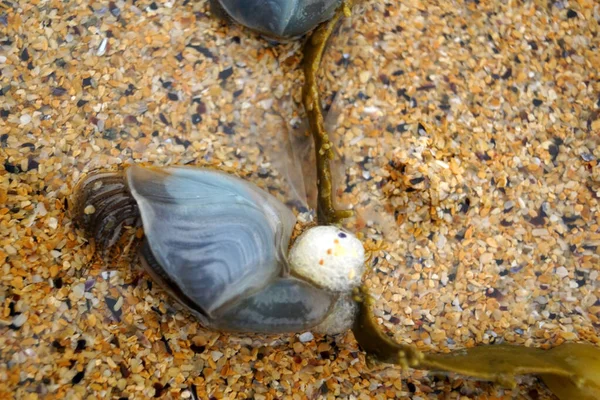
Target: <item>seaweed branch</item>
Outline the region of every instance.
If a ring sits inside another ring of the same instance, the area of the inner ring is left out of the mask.
[[[560,400],[583,399],[600,399],[600,349],[594,345],[579,343],[566,343],[549,350],[513,345],[483,345],[467,349],[457,350],[446,354],[424,353],[412,346],[395,342],[381,331],[372,312],[373,301],[363,286],[355,295],[355,299],[359,305],[359,313],[352,330],[358,342],[366,353],[369,361],[396,364],[404,369],[409,368],[457,373],[466,376],[495,382],[508,387],[516,387],[516,376],[530,374],[539,376]]]
[[[315,144],[317,171],[317,186],[318,190],[317,211],[318,224],[336,224],[352,215],[352,210],[337,210],[334,204],[332,190],[332,180],[330,168],[330,162],[333,158],[332,144],[325,128],[320,96],[317,81],[317,77],[322,57],[328,41],[342,17],[350,15],[350,11],[354,1],[346,0],[342,5],[333,18],[319,26],[308,39],[304,49],[304,72],[305,82],[302,95],[304,106],[308,116],[311,131]]]
[[[600,349],[593,345],[578,343],[567,343],[548,350],[512,345],[484,345],[443,354],[425,353],[413,346],[397,343],[381,331],[372,312],[373,301],[363,286],[355,294],[355,299],[360,309],[352,330],[358,342],[367,355],[367,361],[396,364],[404,369],[409,368],[449,372],[491,381],[510,387],[516,386],[516,376],[529,374],[538,375],[561,400],[581,399],[585,400],[600,399]],[[315,145],[317,165],[318,203],[317,210],[319,224],[338,223],[353,213],[348,210],[336,210],[333,200],[330,163],[333,158],[332,144],[325,129],[320,97],[317,84],[317,76],[322,57],[328,41],[341,18],[349,15],[353,0],[346,0],[332,20],[321,25],[309,38],[304,49],[304,66],[305,84],[303,90],[303,99]]]

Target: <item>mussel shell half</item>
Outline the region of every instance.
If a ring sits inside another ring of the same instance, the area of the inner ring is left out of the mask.
[[[266,35],[276,38],[291,38],[300,36],[315,28],[318,24],[331,18],[334,14],[337,7],[341,4],[341,0],[218,0],[226,13],[234,20],[240,24]]]
[[[169,167],[160,169],[131,166],[126,172],[129,189],[140,210],[146,242],[162,271],[157,271],[161,275],[166,275],[209,318],[217,308],[236,301],[258,291],[287,271],[286,251],[296,219],[292,212],[275,198],[252,184],[231,175],[212,170],[182,167]]]

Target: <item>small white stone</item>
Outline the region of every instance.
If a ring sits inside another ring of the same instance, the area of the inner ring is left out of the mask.
[[[56,218],[52,217],[51,217],[47,219],[47,224],[49,228],[55,230],[58,226],[58,222]]]
[[[31,115],[27,114],[22,114],[20,117],[20,123],[23,125],[30,123],[32,118],[31,119]]]
[[[569,286],[571,289],[575,289],[579,287],[578,283],[576,281],[572,280],[569,282]]]
[[[532,235],[537,237],[544,236],[548,236],[549,234],[548,230],[544,228],[541,228],[537,229],[533,229],[532,231]]]
[[[43,202],[41,202],[36,205],[36,210],[38,215],[43,217],[44,216],[47,214],[47,211]]]
[[[212,351],[211,354],[212,359],[216,362],[217,361],[222,357],[223,357],[223,353],[218,351]]]
[[[364,83],[368,82],[371,76],[371,73],[368,71],[361,71],[359,75],[359,78],[360,82],[364,84]]]
[[[95,207],[92,205],[87,205],[84,210],[84,214],[89,215],[95,213]]]
[[[560,278],[564,278],[564,277],[568,276],[568,270],[563,266],[561,266],[556,269],[556,275]]]
[[[436,243],[436,245],[438,249],[443,249],[445,246],[447,242],[447,241],[446,237],[442,234],[439,234]]]
[[[13,325],[18,328],[19,327],[20,327],[27,321],[28,317],[26,313],[22,313],[14,317],[12,324]]]
[[[448,273],[445,271],[443,271],[441,275],[440,282],[443,286],[446,286],[448,284],[449,280]]]
[[[4,248],[4,249],[8,255],[16,255],[17,253],[17,249],[11,245],[6,245]]]
[[[103,56],[106,52],[106,50],[108,42],[108,38],[104,38],[99,46],[96,54],[98,55],[96,56]]]
[[[312,333],[310,332],[306,332],[301,334],[300,334],[298,338],[299,338],[300,342],[305,343],[310,341],[314,339],[314,337]]]
[[[378,113],[380,110],[380,108],[373,106],[369,106],[364,108],[364,112],[370,114]]]
[[[264,109],[265,110],[269,110],[272,108],[274,100],[272,98],[270,99],[266,99],[259,102],[260,107]]]
[[[444,169],[448,169],[450,168],[449,164],[446,163],[440,160],[435,160],[435,163],[439,166]]]
[[[111,271],[105,271],[101,272],[101,275],[104,280],[108,280],[113,277],[117,275],[118,273],[118,272],[114,270],[109,270]]]
[[[482,264],[486,264],[490,263],[493,259],[493,254],[491,253],[486,253],[488,252],[484,253],[480,256],[480,263]]]
[[[85,287],[84,283],[81,283],[74,286],[73,287],[72,292],[72,296],[73,300],[77,301],[83,297],[85,291]]]

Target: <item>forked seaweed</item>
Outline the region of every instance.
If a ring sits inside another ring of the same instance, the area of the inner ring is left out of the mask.
[[[315,144],[317,175],[317,188],[318,192],[317,209],[318,222],[323,225],[335,224],[353,215],[351,210],[337,210],[334,204],[332,189],[332,180],[330,168],[330,163],[334,156],[332,145],[324,125],[324,119],[321,106],[321,100],[318,88],[317,77],[320,63],[328,41],[339,22],[344,15],[349,16],[354,0],[345,1],[332,19],[320,25],[308,39],[304,48],[304,74],[305,82],[302,95],[304,106],[307,113],[311,131]]]
[[[509,387],[515,387],[517,376],[528,374],[539,376],[556,396],[563,400],[580,399],[584,400],[600,399],[600,349],[593,345],[578,343],[566,343],[549,350],[513,345],[483,345],[444,354],[424,353],[413,346],[397,343],[381,331],[372,312],[373,301],[363,286],[355,294],[355,300],[359,306],[359,313],[352,330],[358,342],[367,355],[367,361],[396,364],[401,367],[455,373],[479,379],[493,381]],[[338,223],[351,215],[350,211],[336,210],[333,199],[330,164],[333,157],[332,145],[325,129],[320,97],[317,84],[317,76],[322,56],[328,41],[341,18],[349,15],[354,1],[346,1],[331,20],[323,24],[312,34],[304,48],[304,63],[305,85],[303,91],[303,99],[316,149],[318,197],[318,220],[320,224]]]
[[[381,331],[372,312],[373,302],[363,286],[356,294],[355,299],[359,305],[359,314],[352,329],[356,339],[367,355],[369,361],[397,364],[404,368],[451,372],[479,379],[492,381],[511,388],[516,385],[515,378],[520,375],[530,374],[539,376],[560,400],[584,399],[582,400],[600,399],[600,349],[593,345],[580,343],[566,343],[549,350],[545,350],[514,345],[483,345],[444,354],[424,353],[412,346],[395,342]]]

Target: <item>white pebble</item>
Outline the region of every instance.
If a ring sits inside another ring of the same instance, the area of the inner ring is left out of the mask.
[[[448,275],[446,271],[443,271],[441,275],[440,282],[443,286],[446,286],[448,283],[449,279]]]
[[[563,266],[556,268],[556,274],[559,278],[563,278],[567,276],[568,276],[568,270]]]
[[[486,264],[490,263],[493,259],[493,254],[491,253],[485,252],[487,253],[483,253],[480,257],[480,263],[482,264]]]
[[[218,361],[223,355],[224,354],[218,351],[213,351],[212,350],[211,355],[212,358],[214,362]]]
[[[578,283],[576,281],[572,280],[569,282],[569,286],[571,289],[575,289],[579,287]]]
[[[361,73],[360,71],[359,78],[360,82],[364,84],[364,83],[368,82],[371,76],[371,73],[368,71],[362,71]]]
[[[370,114],[378,113],[380,110],[380,108],[373,106],[369,106],[364,108],[364,112]]]
[[[92,205],[87,205],[84,210],[84,214],[89,215],[95,213],[95,207]]]
[[[537,237],[544,236],[548,236],[549,234],[548,230],[543,228],[538,228],[540,229],[533,229],[532,231],[532,235]]]
[[[16,255],[17,253],[17,249],[11,245],[6,245],[4,248],[4,249],[8,255]]]
[[[435,163],[439,166],[444,169],[449,169],[449,164],[446,163],[440,160],[435,160]]]
[[[104,38],[101,43],[97,51],[97,56],[102,56],[105,54],[108,41],[108,38]]]
[[[83,297],[85,291],[85,287],[84,283],[81,283],[74,286],[73,286],[72,290],[72,294],[73,300],[77,301]]]
[[[27,114],[22,114],[20,117],[20,123],[24,125],[30,123],[32,118],[31,119],[31,115]]]
[[[438,237],[436,244],[437,248],[439,249],[443,249],[445,246],[447,242],[447,241],[446,237],[442,234],[439,234]]]
[[[27,314],[23,313],[14,317],[12,324],[13,325],[16,327],[20,327],[26,322],[28,318]]]
[[[310,341],[314,339],[314,337],[312,333],[310,332],[306,332],[300,335],[299,334],[299,338],[300,342],[305,343]]]
[[[272,108],[274,100],[272,98],[270,99],[266,99],[259,102],[259,106],[265,110],[269,110]]]
[[[38,215],[43,217],[44,216],[47,214],[47,211],[43,202],[41,202],[36,205],[36,211]]]
[[[105,271],[101,272],[101,275],[104,280],[107,280],[114,276],[116,276],[118,272],[114,270],[109,270],[111,271]]]
[[[54,230],[55,229],[58,227],[58,222],[56,218],[52,217],[50,217],[49,219],[48,217],[47,223],[48,227]]]

